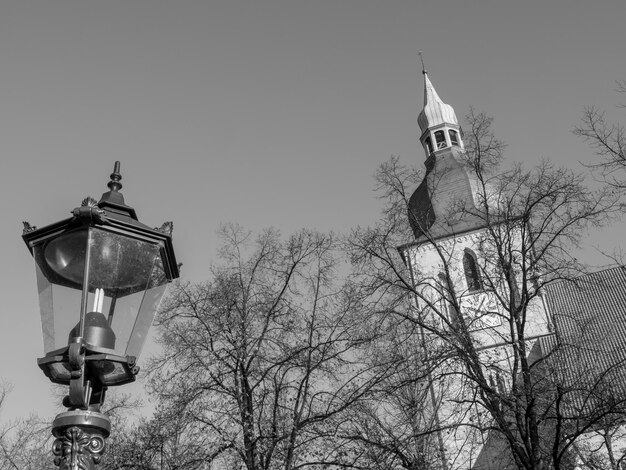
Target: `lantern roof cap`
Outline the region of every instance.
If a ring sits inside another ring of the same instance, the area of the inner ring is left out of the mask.
[[[123,187],[121,182],[122,176],[120,172],[120,162],[116,160],[114,167],[113,173],[111,173],[109,183],[107,184],[109,191],[104,193],[97,205],[99,208],[108,210],[114,213],[129,217],[138,222],[138,218],[135,209],[125,204],[123,194],[118,191]]]

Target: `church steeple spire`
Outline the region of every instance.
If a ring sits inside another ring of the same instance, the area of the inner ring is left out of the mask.
[[[442,101],[429,78],[427,71],[424,66],[421,51],[420,52],[420,57],[422,64],[422,72],[424,76],[424,106],[417,119],[421,132],[420,139],[428,157],[436,151],[455,146],[463,149],[463,145],[460,134],[460,127],[454,109],[449,105]]]
[[[424,179],[411,197],[409,203],[409,218],[416,240],[422,240],[426,237],[439,238],[484,227],[484,221],[477,214],[484,203],[476,190],[479,186],[475,175],[469,168],[464,157],[464,147],[461,138],[461,129],[453,108],[442,101],[430,80],[422,61],[424,80],[424,106],[418,117],[418,122],[421,132],[420,140],[428,157],[425,162],[426,172]]]

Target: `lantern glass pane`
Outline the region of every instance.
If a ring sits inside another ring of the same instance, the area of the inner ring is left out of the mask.
[[[149,330],[151,326],[160,303],[167,289],[167,284],[162,284],[151,288],[146,291],[143,299],[138,317],[133,329],[133,332],[130,337],[127,349],[127,355],[138,358],[140,355],[148,335]]]
[[[93,346],[110,350],[121,356],[136,355],[141,348],[134,347],[137,340],[142,345],[155,313],[156,304],[150,307],[143,305],[146,298],[149,304],[151,296],[145,293],[157,289],[168,281],[163,270],[160,254],[160,245],[98,228],[92,228],[89,246],[88,292],[84,339]],[[127,350],[132,341],[133,347],[133,354]],[[140,340],[134,339],[135,334],[140,336]]]
[[[88,230],[84,226],[43,240],[33,247],[33,253],[37,268],[37,277],[44,348],[44,353],[47,354],[67,346],[70,333],[80,319],[82,287],[85,268],[85,257],[87,246]]]
[[[34,254],[36,262],[38,293],[42,327],[44,355],[67,346],[69,333],[78,321],[80,317],[81,295],[81,290],[69,287],[63,284],[56,284],[50,281],[57,276],[51,276],[49,271],[45,272],[41,265],[45,266],[44,257],[45,245],[34,246]]]
[[[163,270],[160,256],[157,252],[150,280],[145,291],[135,293],[118,299],[116,303],[116,311],[112,323],[112,327],[116,334],[116,352],[126,356],[139,357],[160,302],[167,287],[167,279]]]

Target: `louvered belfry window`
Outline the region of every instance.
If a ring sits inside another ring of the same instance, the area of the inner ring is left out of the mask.
[[[435,133],[435,137],[437,149],[442,149],[447,147],[444,131],[436,131]]]
[[[453,146],[459,146],[458,135],[458,133],[454,130],[449,130],[449,134],[451,143]]]

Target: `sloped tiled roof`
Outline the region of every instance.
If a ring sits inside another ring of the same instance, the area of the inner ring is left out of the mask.
[[[626,267],[621,266],[581,276],[572,280],[564,280],[550,284],[545,287],[545,298],[555,326],[556,338],[547,338],[543,340],[542,349],[546,352],[557,346],[554,355],[550,360],[566,385],[572,386],[573,407],[577,409],[592,405],[593,398],[602,401],[608,397],[621,401],[626,400]]]
[[[416,240],[423,241],[426,234],[435,239],[465,232],[487,226],[485,220],[476,214],[480,212],[476,203],[476,189],[479,185],[476,175],[471,171],[460,150],[453,148],[449,148],[435,155],[431,155],[426,163],[426,174],[422,182],[410,198],[408,215]]]

